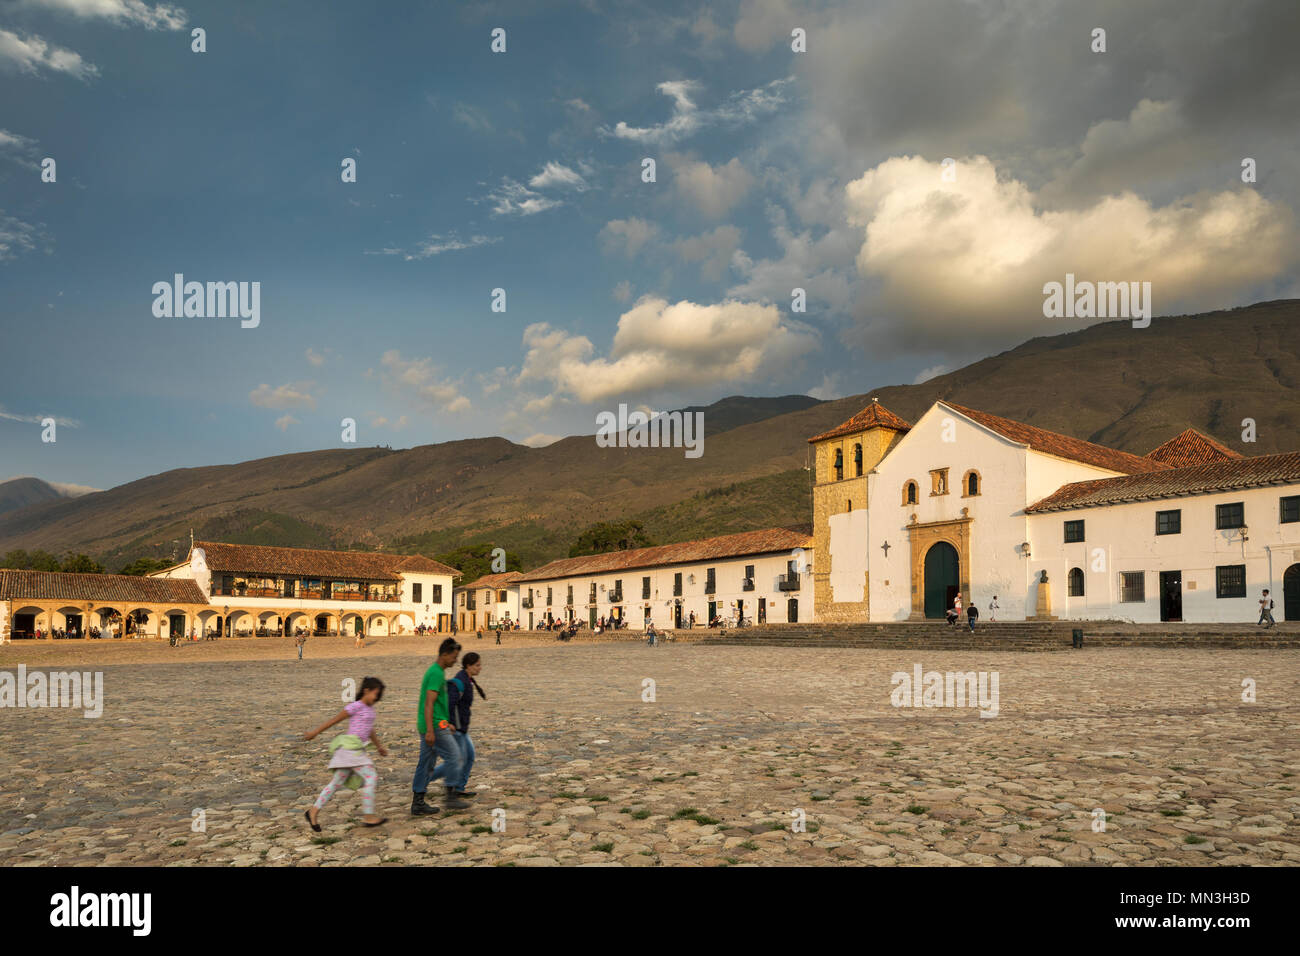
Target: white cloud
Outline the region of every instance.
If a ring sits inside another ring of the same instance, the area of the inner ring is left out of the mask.
[[[22,73],[37,74],[42,68],[57,72],[66,73],[79,79],[88,80],[98,75],[98,69],[73,51],[51,46],[40,37],[34,35],[23,38],[12,32],[0,29],[0,66]]]
[[[309,391],[314,385],[312,381],[286,384],[273,388],[268,384],[263,383],[249,393],[250,402],[255,406],[273,409],[306,408],[315,408],[316,401]]]
[[[945,363],[924,368],[915,377],[912,384],[917,385],[952,371],[954,369]]]
[[[519,443],[526,446],[537,448],[545,447],[557,441],[561,440],[564,436],[541,433],[537,433],[523,439]]]
[[[483,111],[471,105],[463,103],[457,103],[453,109],[453,119],[470,129],[479,132],[489,132],[493,131],[493,125]]]
[[[366,250],[365,255],[400,255],[407,261],[422,260],[451,251],[459,251],[497,243],[501,241],[501,237],[489,237],[482,235],[475,235],[463,240],[455,232],[448,234],[431,234],[429,238],[419,243],[414,249],[410,250],[394,247],[387,247],[376,251]]]
[[[701,87],[697,80],[664,81],[656,85],[656,90],[673,100],[671,117],[663,123],[647,127],[634,127],[623,121],[618,122],[612,130],[607,127],[600,127],[601,135],[653,145],[667,145],[687,137],[707,127],[744,125],[774,111],[785,101],[784,88],[790,81],[790,77],[773,81],[762,88],[733,92],[724,103],[711,110],[701,110],[691,96]]]
[[[610,255],[620,253],[632,259],[642,247],[657,235],[658,229],[656,225],[640,218],[633,217],[625,220],[611,220],[601,229],[598,238],[605,253]]]
[[[703,278],[715,280],[721,278],[739,246],[741,234],[737,226],[725,225],[701,235],[677,240],[672,244],[674,250],[683,261],[699,263]]]
[[[288,428],[293,425],[301,424],[300,420],[296,419],[292,414],[287,413],[275,420],[275,426],[283,432],[287,432]]]
[[[152,7],[140,0],[22,0],[22,6],[30,8],[41,8],[69,14],[82,19],[105,19],[119,26],[138,25],[153,29],[181,30],[187,22],[187,14],[184,9],[166,4],[159,4]]]
[[[36,157],[37,141],[4,129],[0,129],[0,155],[24,166],[36,167]]]
[[[386,382],[394,387],[412,394],[429,406],[449,412],[457,412],[469,409],[471,404],[469,399],[461,393],[457,385],[449,380],[439,379],[431,358],[405,359],[398,350],[388,350],[381,359]]]
[[[533,189],[556,188],[571,189],[580,192],[585,191],[588,187],[587,183],[579,173],[568,167],[554,161],[550,161],[545,164],[543,170],[530,179],[529,184]]]
[[[524,331],[525,359],[518,383],[543,382],[554,387],[549,400],[563,395],[588,404],[631,393],[650,393],[681,387],[764,381],[786,376],[794,362],[816,346],[816,335],[811,329],[785,318],[775,306],[729,300],[715,304],[698,304],[684,300],[671,304],[664,299],[646,296],[620,316],[609,358],[597,357],[590,339],[553,328],[544,322],[531,325]]]
[[[492,190],[485,199],[491,204],[493,215],[509,215],[530,216],[563,205],[562,201],[549,198],[506,176],[500,185]]]
[[[317,352],[309,346],[305,351],[305,356],[308,362],[315,367],[319,367],[323,366],[326,360],[325,355]]]
[[[625,304],[631,300],[633,289],[631,283],[627,280],[621,280],[615,287],[612,293],[613,298],[620,303]]]
[[[688,208],[697,209],[712,218],[721,218],[746,194],[755,179],[741,164],[738,158],[733,158],[727,164],[712,166],[706,162],[689,160],[679,157],[670,157],[673,168],[673,184],[680,198]]]
[[[0,262],[15,259],[21,254],[33,251],[41,244],[45,244],[47,253],[50,251],[50,239],[41,227],[4,214],[4,210],[0,210]]]
[[[881,286],[880,308],[900,342],[913,346],[960,351],[981,337],[996,343],[1081,327],[1096,320],[1048,320],[1043,317],[1043,285],[1072,273],[1081,281],[1151,281],[1155,313],[1224,307],[1275,281],[1295,261],[1296,235],[1291,210],[1248,189],[1198,193],[1159,207],[1132,193],[1107,196],[1081,209],[1044,211],[1033,192],[1017,179],[1000,179],[986,156],[959,159],[956,182],[941,182],[939,165],[917,157],[890,158],[846,187],[848,218],[862,230],[857,266],[862,276]]]
[[[844,391],[841,385],[841,375],[837,372],[831,372],[824,375],[819,385],[807,391],[808,396],[824,401],[828,401],[844,396]]]
[[[45,418],[54,418],[57,426],[62,427],[78,428],[82,426],[78,420],[43,414],[21,414],[7,411],[0,405],[0,420],[6,420],[35,425],[42,425]]]
[[[498,391],[513,378],[514,373],[509,369],[503,366],[499,366],[489,372],[479,373],[476,377],[484,394],[492,394]]]

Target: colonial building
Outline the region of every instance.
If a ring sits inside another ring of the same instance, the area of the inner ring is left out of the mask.
[[[7,570],[0,570],[0,639],[34,638],[38,632],[48,638],[55,630],[68,636],[85,637],[96,627],[105,636],[184,637],[199,626],[205,612],[212,614],[205,596],[193,580],[169,580],[136,576]]]
[[[519,572],[505,572],[485,575],[470,583],[455,589],[455,604],[458,628],[462,631],[473,631],[480,627],[487,628],[510,625],[520,620]]]
[[[987,619],[995,595],[1000,618],[1238,621],[1255,619],[1262,588],[1271,589],[1278,619],[1300,619],[1300,454],[1246,458],[1191,429],[1141,457],[947,402],[936,402],[912,425],[874,403],[840,427],[810,440],[814,447],[814,576],[819,621],[884,621],[942,617],[958,593]]]
[[[659,627],[685,627],[693,613],[699,626],[717,618],[733,623],[743,619],[758,623],[811,621],[811,589],[805,586],[807,568],[811,566],[812,539],[805,530],[775,528],[689,542],[557,560],[519,576],[522,624],[530,629],[556,620],[583,620],[591,627],[601,618],[624,621],[629,627],[639,629],[652,622]]]
[[[156,573],[157,578],[189,579],[196,582],[209,608],[200,614],[204,626],[221,634],[295,634],[299,628],[315,634],[408,634],[420,625],[450,631],[453,582],[459,571],[426,557],[375,552],[352,552],[195,542],[187,562]]]

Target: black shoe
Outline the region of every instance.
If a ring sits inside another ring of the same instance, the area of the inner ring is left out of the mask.
[[[411,815],[415,816],[432,815],[440,812],[440,808],[426,803],[425,794],[421,793],[413,793],[413,797],[411,809]]]
[[[460,798],[453,789],[447,787],[446,794],[446,798],[444,802],[444,808],[448,810],[461,810],[470,808],[471,804]]]
[[[457,790],[454,795],[455,796],[462,799],[470,799],[478,796],[477,792],[471,792],[463,790]]]

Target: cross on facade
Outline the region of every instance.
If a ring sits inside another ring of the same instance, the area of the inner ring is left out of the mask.
[[[882,549],[885,554],[886,559],[888,555],[888,551],[890,547],[889,543],[887,541],[882,544]]]

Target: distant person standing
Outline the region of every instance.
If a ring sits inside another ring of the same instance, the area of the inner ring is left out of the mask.
[[[297,658],[300,662],[303,658],[303,651],[306,639],[301,629],[299,629],[295,639],[295,643],[297,650]]]
[[[997,599],[997,595],[994,595],[989,605],[990,618],[989,616],[990,623],[996,621],[996,613],[998,609]]]
[[[975,629],[975,623],[979,615],[977,607],[973,603],[967,607],[966,611],[968,619],[969,630],[973,633]]]
[[[1270,596],[1269,589],[1264,589],[1262,593],[1262,597],[1259,602],[1260,608],[1260,617],[1257,626],[1263,624],[1267,621],[1266,627],[1271,627],[1275,626],[1275,621],[1272,614],[1274,603]]]

